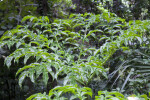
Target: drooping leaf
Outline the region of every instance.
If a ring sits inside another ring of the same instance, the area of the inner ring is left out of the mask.
[[[11,61],[12,63],[13,56],[9,56],[5,59],[5,63],[9,69],[10,65],[11,67]]]

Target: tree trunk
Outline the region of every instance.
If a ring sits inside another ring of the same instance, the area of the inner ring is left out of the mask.
[[[43,14],[45,17],[48,13],[48,9],[49,9],[47,0],[43,0],[42,2]]]

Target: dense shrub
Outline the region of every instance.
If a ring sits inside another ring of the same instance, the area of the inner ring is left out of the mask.
[[[120,55],[118,60],[122,63],[119,67],[113,67],[108,65],[111,61],[112,57],[120,50],[124,53],[128,52],[134,47],[130,44],[134,42],[134,45],[147,45],[147,43],[144,44],[143,39],[144,34],[149,30],[148,26],[149,20],[141,21],[130,21],[128,24],[125,20],[118,17],[114,14],[106,12],[103,13],[98,15],[95,15],[90,13],[80,14],[71,14],[68,19],[56,19],[51,23],[49,22],[49,18],[44,16],[39,18],[32,16],[27,16],[22,19],[22,25],[18,25],[16,29],[10,30],[4,33],[4,34],[0,39],[0,44],[1,48],[10,49],[10,55],[5,58],[5,63],[9,68],[14,63],[21,66],[16,73],[19,81],[19,84],[22,88],[22,83],[28,77],[34,84],[38,84],[39,76],[42,81],[41,81],[46,89],[47,84],[52,86],[50,89],[49,96],[45,94],[35,94],[28,98],[29,100],[32,98],[54,98],[56,99],[60,97],[63,98],[80,98],[78,99],[92,98],[92,90],[94,95],[93,99],[100,89],[106,89],[110,81],[103,81],[106,80],[111,80],[117,72],[118,76],[112,86],[117,83],[117,79],[120,78],[121,83],[119,83],[121,93],[126,87],[126,85],[129,80],[133,84],[131,76],[139,75],[142,76],[140,73],[135,66],[128,65],[132,60],[128,61]],[[99,92],[99,96],[96,96],[96,99],[103,98],[102,95],[108,92]],[[119,95],[111,98],[123,98],[125,97],[116,92],[113,93]],[[99,87],[99,84],[104,82],[105,85]],[[95,88],[94,85],[98,82],[100,82]],[[65,96],[67,92],[71,96]],[[144,54],[142,55],[146,57],[150,57]],[[133,58],[134,62],[136,54]],[[121,77],[123,73],[125,73],[123,77]],[[147,82],[149,78],[145,78]],[[56,85],[61,87],[55,87]],[[127,56],[122,56],[124,57],[129,57]],[[139,51],[136,52],[140,53]]]

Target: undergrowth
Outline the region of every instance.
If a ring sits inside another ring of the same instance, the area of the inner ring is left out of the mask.
[[[92,81],[96,80],[97,81],[109,80],[109,70],[112,68],[106,65],[111,60],[113,56],[118,50],[122,50],[122,52],[126,52],[130,51],[130,43],[134,41],[139,45],[143,45],[143,37],[148,30],[149,32],[149,20],[140,21],[140,20],[133,21],[127,22],[125,20],[118,17],[114,14],[107,12],[102,13],[104,14],[95,15],[90,13],[80,14],[71,14],[68,19],[56,19],[51,23],[49,22],[49,18],[45,16],[39,17],[31,16],[27,16],[22,19],[22,25],[18,25],[15,29],[9,30],[3,34],[3,35],[0,39],[0,47],[11,51],[10,55],[5,58],[5,64],[10,68],[14,63],[20,65],[20,67],[16,73],[16,77],[18,77],[20,87],[22,87],[23,82],[27,77],[34,83],[40,78],[46,87],[50,78],[52,84],[55,80],[57,82],[57,86],[52,87],[48,94],[46,93],[39,93],[31,95],[27,100],[47,99],[48,100],[52,99],[57,100],[69,99],[71,100],[77,98],[83,100],[87,99],[106,100],[125,100],[126,97],[122,94],[118,92],[99,91],[93,92],[94,89],[89,87]],[[136,69],[130,67],[130,72],[127,70],[130,74],[126,75],[127,77],[121,89],[123,90],[130,76]],[[145,95],[140,95],[141,99],[148,100],[148,97]],[[120,68],[114,72],[112,76],[120,71]],[[119,74],[119,78],[122,74]],[[125,69],[123,69],[122,73]]]

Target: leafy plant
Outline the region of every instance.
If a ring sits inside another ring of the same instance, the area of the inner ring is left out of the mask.
[[[86,87],[81,88],[76,85],[75,86],[68,85],[61,87],[62,86],[58,86],[53,89],[49,91],[49,95],[44,94],[46,93],[42,94],[41,93],[35,94],[26,99],[29,100],[44,99],[49,100],[53,99],[54,100],[72,100],[77,99],[77,98],[81,100],[85,100],[88,96],[92,97],[92,92],[90,88]],[[69,99],[68,97],[67,95],[69,95]]]
[[[95,100],[128,100],[126,99],[125,99],[124,95],[118,92],[115,92],[111,91],[113,92],[102,91],[98,91],[98,96],[95,97]]]
[[[50,23],[49,18],[45,16],[41,17],[27,16],[22,19],[22,25],[18,25],[17,28],[6,32],[4,34],[0,39],[0,47],[7,47],[11,50],[13,48],[10,55],[5,58],[5,64],[9,67],[13,64],[12,61],[21,65],[16,74],[16,76],[19,76],[19,85],[22,86],[23,81],[28,77],[34,84],[41,75],[42,76],[42,80],[45,86],[47,85],[49,79],[52,78],[51,84],[55,81],[62,87],[52,87],[49,97],[45,94],[35,94],[28,98],[33,99],[37,99],[39,96],[42,99],[48,99],[55,98],[57,99],[62,96],[62,93],[70,92],[74,94],[73,98],[85,99],[84,94],[92,95],[88,87],[90,83],[95,79],[93,78],[98,78],[98,80],[107,79],[108,71],[112,67],[105,67],[116,51],[122,49],[125,51],[129,46],[130,42],[135,41],[138,43],[142,44],[142,40],[143,32],[149,28],[145,26],[149,23],[146,21],[141,22],[141,21],[132,22],[127,23],[125,20],[118,17],[114,14],[107,12],[102,13],[104,14],[96,15],[88,13],[82,14],[71,14],[69,19],[57,19]],[[53,96],[54,92],[59,95]],[[126,80],[123,86],[123,88],[126,84]],[[78,83],[78,86],[74,85]],[[142,25],[140,29],[138,28]],[[118,71],[116,69],[116,74]],[[111,95],[111,93],[108,94]],[[61,98],[64,99],[64,97]]]
[[[120,57],[122,59],[120,64],[117,67],[116,65],[116,70],[113,71],[109,76],[110,80],[116,76],[118,77],[116,78],[112,85],[112,88],[116,83],[117,85],[117,80],[123,80],[125,81],[120,81],[117,86],[121,89],[120,92],[122,92],[125,90],[123,89],[128,90],[127,88],[130,88],[130,90],[124,92],[129,92],[134,91],[134,93],[139,93],[141,91],[141,88],[146,88],[145,87],[141,87],[142,84],[148,84],[149,78],[149,55],[147,51],[148,50],[150,49],[146,48],[149,46],[146,44],[144,44],[150,40],[145,40],[142,38],[137,37],[137,39],[140,41],[129,41],[128,46],[129,46],[128,50],[124,51]],[[147,38],[146,33],[150,29],[147,26],[147,21],[138,21],[138,20],[134,22],[129,22],[129,24],[131,27],[131,29],[134,29],[134,32],[138,33],[138,32],[143,34],[144,38]],[[147,93],[147,91],[143,91],[140,93]],[[134,87],[135,85],[136,84],[136,87]],[[138,85],[140,86],[137,87],[137,85]],[[127,85],[128,83],[128,86],[126,86]],[[125,85],[126,87],[125,89]],[[130,85],[132,86],[129,86]],[[143,90],[145,89],[142,89]]]

